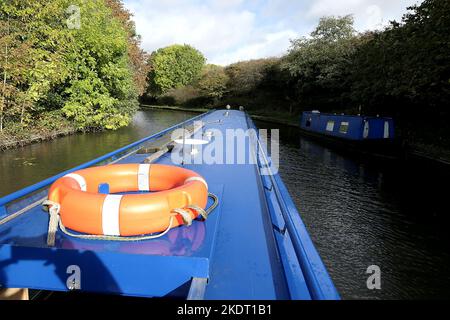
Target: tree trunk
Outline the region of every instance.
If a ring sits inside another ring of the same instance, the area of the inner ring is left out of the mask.
[[[0,106],[0,132],[3,132],[4,109],[5,105],[5,100],[6,84],[7,74],[8,54],[8,44],[6,41],[5,46],[5,57],[4,72],[3,83],[2,98],[2,102]],[[7,36],[9,36],[10,30],[9,17],[8,15],[7,24]]]
[[[5,103],[6,81],[7,73],[6,69],[7,65],[7,57],[8,47],[6,43],[5,48],[5,61],[4,72],[3,83],[2,98],[2,102],[0,106],[0,132],[3,132],[3,125],[4,111]]]
[[[2,103],[0,107],[0,132],[3,132],[3,121],[4,115],[3,117],[4,104],[4,100],[5,100],[3,96],[3,100]]]
[[[24,110],[25,106],[24,108],[24,103],[22,103],[21,110],[20,122],[21,126],[23,124]]]

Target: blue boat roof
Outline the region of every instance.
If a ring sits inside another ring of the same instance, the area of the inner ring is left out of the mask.
[[[121,163],[141,163],[150,155],[135,153],[143,145],[182,125],[180,124],[102,157],[0,199],[0,219],[10,219],[20,212],[18,216],[10,221],[0,220],[0,285],[7,287],[67,291],[68,267],[75,265],[81,269],[81,290],[96,292],[148,297],[174,297],[219,299],[340,299],[338,294],[279,175],[267,176],[261,175],[260,171],[270,165],[271,159],[266,154],[259,158],[257,164],[185,164],[184,166],[201,174],[208,183],[210,191],[219,198],[219,205],[211,214],[207,222],[195,221],[191,227],[184,226],[174,229],[159,239],[133,242],[96,241],[73,238],[58,231],[54,247],[48,247],[46,243],[49,216],[38,206],[46,196],[49,185],[63,175],[82,168],[117,161]],[[185,123],[201,119],[204,123],[204,131],[214,129],[226,134],[227,129],[255,129],[254,124],[245,112],[218,110],[200,116]],[[159,159],[156,163],[174,165],[169,153]],[[260,151],[258,142],[254,147]],[[223,150],[225,158],[228,150]]]

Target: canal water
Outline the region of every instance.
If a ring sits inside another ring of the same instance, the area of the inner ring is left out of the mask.
[[[450,298],[450,247],[448,191],[449,173],[426,166],[372,162],[332,150],[299,136],[298,130],[294,128],[281,128],[280,157],[280,173],[296,204],[315,244],[339,292],[344,299],[434,299]],[[193,113],[156,110],[138,112],[131,126],[117,131],[92,134],[79,134],[0,153],[0,197],[111,151],[194,116]],[[366,283],[368,276],[365,271],[373,264],[381,268],[381,290],[368,290]],[[279,128],[279,125],[257,122],[260,128]]]
[[[116,131],[110,131],[95,133],[76,134],[16,149],[0,152],[0,197],[40,181],[44,179],[103,155],[124,146],[193,117],[199,114],[184,112],[173,112],[162,110],[153,110],[149,111],[139,111],[135,116],[131,125]]]
[[[315,142],[300,136],[298,128],[281,128],[280,133],[280,173],[309,231],[310,235],[343,299],[450,299],[450,273],[449,192],[450,170],[414,163],[388,163],[359,157],[327,148]],[[367,290],[367,280],[370,274],[366,274],[367,268],[373,264],[381,268],[381,290]],[[259,128],[279,128],[277,124],[257,123]]]

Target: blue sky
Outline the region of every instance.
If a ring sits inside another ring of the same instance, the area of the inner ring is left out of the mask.
[[[372,30],[381,28],[391,20],[399,20],[406,11],[406,7],[420,2],[423,0],[203,0],[124,0],[125,6],[133,13],[138,33],[142,36],[142,46],[146,51],[151,52],[159,48],[176,43],[184,43],[191,44],[204,53],[210,63],[225,65],[243,60],[282,55],[289,48],[290,40],[307,35],[313,30],[321,16],[353,14],[355,19],[355,26],[358,31]]]

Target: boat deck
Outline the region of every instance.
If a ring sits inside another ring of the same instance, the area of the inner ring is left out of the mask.
[[[74,265],[80,268],[80,282],[82,291],[146,297],[176,297],[198,299],[338,299],[339,296],[316,251],[281,179],[277,174],[271,177],[259,175],[264,163],[252,164],[247,162],[252,152],[246,152],[246,164],[227,164],[185,163],[183,167],[196,171],[204,177],[209,186],[209,191],[218,196],[219,202],[207,221],[195,221],[191,227],[178,227],[159,239],[133,242],[97,241],[77,239],[58,232],[55,247],[48,247],[46,243],[49,216],[37,203],[45,196],[50,183],[67,172],[28,189],[0,199],[0,217],[10,217],[18,211],[24,213],[0,226],[0,285],[7,288],[28,288],[68,292],[70,273],[69,267]],[[205,124],[201,131],[218,130],[225,138],[227,129],[251,129],[255,126],[244,112],[218,110],[198,117]],[[142,163],[150,154],[135,153],[156,135],[119,150],[127,155],[121,158],[115,154],[98,162],[104,164],[114,160],[118,163]],[[170,151],[154,163],[173,165]],[[237,154],[238,143],[232,148],[223,147],[223,159],[232,151]],[[216,133],[211,141],[219,138]]]

